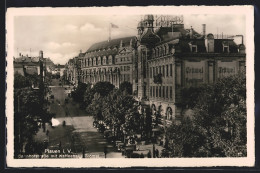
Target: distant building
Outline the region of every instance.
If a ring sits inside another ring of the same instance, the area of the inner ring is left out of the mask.
[[[43,55],[43,51],[39,51],[39,56],[35,57],[30,57],[27,55],[25,56],[20,53],[19,56],[20,57],[14,58],[13,64],[14,62],[14,71],[15,73],[19,73],[23,75],[28,74],[35,74],[40,75],[40,64],[41,62],[44,69],[43,73],[44,73],[45,76],[45,71],[50,72],[54,65],[54,63],[49,59],[51,58],[44,58]]]
[[[77,85],[79,76],[78,75],[78,69],[79,71],[78,64],[78,58],[76,57],[72,59],[71,59],[65,64],[64,77],[64,78],[72,84],[75,85]]]

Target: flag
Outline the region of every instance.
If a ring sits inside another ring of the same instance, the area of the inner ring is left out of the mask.
[[[120,28],[118,26],[112,23],[111,24],[111,28]]]

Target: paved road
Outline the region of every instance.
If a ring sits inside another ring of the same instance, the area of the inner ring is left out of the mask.
[[[115,147],[107,142],[103,137],[103,134],[99,133],[96,128],[93,127],[93,120],[92,116],[88,116],[85,111],[80,109],[77,103],[73,102],[73,100],[69,99],[68,103],[65,103],[65,98],[67,98],[66,90],[69,90],[68,86],[64,87],[60,86],[50,86],[54,98],[51,102],[50,107],[50,112],[54,113],[56,114],[55,119],[56,122],[59,122],[59,125],[54,128],[50,126],[46,127],[49,131],[48,138],[49,136],[49,145],[54,147],[61,144],[64,149],[72,149],[75,153],[82,154],[83,148],[85,148],[85,153],[90,154],[99,155],[100,157],[104,157],[104,148],[106,145],[108,152],[107,157],[123,157],[121,153],[117,152]],[[66,122],[66,126],[62,126],[64,120]],[[45,136],[43,134],[39,135],[40,136]]]

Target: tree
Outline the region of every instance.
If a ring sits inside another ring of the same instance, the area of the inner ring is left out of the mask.
[[[101,109],[102,111],[102,104],[103,106],[102,100],[114,89],[114,85],[108,82],[97,82],[91,89],[90,85],[85,89],[84,94],[84,104],[86,108],[86,111],[96,114],[93,116],[97,116],[96,111]],[[97,106],[100,106],[100,108],[97,108]],[[102,112],[98,113],[101,114],[101,113]],[[110,102],[109,100],[108,102]],[[94,110],[95,109],[97,110]]]
[[[114,89],[114,85],[109,82],[104,81],[106,82],[101,81],[103,82],[98,82],[94,85],[92,89],[94,92],[95,93],[99,93],[102,97],[106,96]]]
[[[172,153],[172,157],[229,157],[246,156],[246,145],[247,141],[246,134],[246,82],[245,75],[240,74],[232,76],[226,78],[220,79],[214,84],[197,88],[190,88],[185,90],[188,91],[186,94],[191,97],[184,103],[185,107],[192,108],[194,116],[183,118],[181,124],[174,124],[166,129],[166,137],[169,142],[168,146]]]
[[[195,128],[193,123],[191,119],[189,118],[184,118],[181,123],[182,124],[173,124],[168,128],[166,130],[166,139],[168,142],[168,148],[171,152],[171,157],[194,157],[198,156],[197,153],[198,150],[201,145],[201,141],[202,137]]]
[[[181,102],[184,108],[188,108],[193,109],[197,102],[199,95],[205,90],[206,86],[207,85],[201,85],[203,86],[196,87],[192,87],[186,88],[186,87],[181,89],[181,100],[182,100]]]
[[[195,125],[199,132],[204,138],[203,144],[202,146],[206,152],[208,156],[217,156],[234,157],[239,155],[246,156],[246,114],[246,80],[245,75],[241,74],[236,75],[225,78],[219,80],[216,84],[208,86],[201,94],[198,99],[196,106],[194,108],[194,118]]]
[[[130,82],[126,81],[125,81],[121,83],[119,87],[119,90],[123,92],[124,91],[128,93],[130,95],[132,95],[132,84]]]
[[[88,87],[89,88],[90,88],[90,84],[82,83],[80,82],[75,90],[75,91],[72,92],[71,95],[74,100],[79,103],[83,103],[84,99],[84,94]]]
[[[44,104],[43,105],[44,101],[42,95],[42,90],[38,89],[33,89],[32,84],[40,84],[40,78],[37,74],[35,75],[31,75],[23,76],[15,73],[14,78],[14,142],[15,158],[20,153],[22,149],[24,144],[28,144],[27,146],[37,147],[39,145],[33,145],[33,136],[38,132],[39,128],[39,123],[43,124],[50,121],[50,120],[53,115],[48,112]],[[29,147],[25,147],[31,149],[30,152],[36,151],[36,149]]]

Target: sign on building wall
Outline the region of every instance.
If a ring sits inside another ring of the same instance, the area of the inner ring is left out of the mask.
[[[235,74],[236,72],[236,61],[230,62],[224,62],[218,61],[218,78],[221,78],[230,76]]]
[[[205,71],[204,62],[186,62],[185,65],[185,80],[186,86],[196,86],[203,83],[205,81],[204,76]]]

